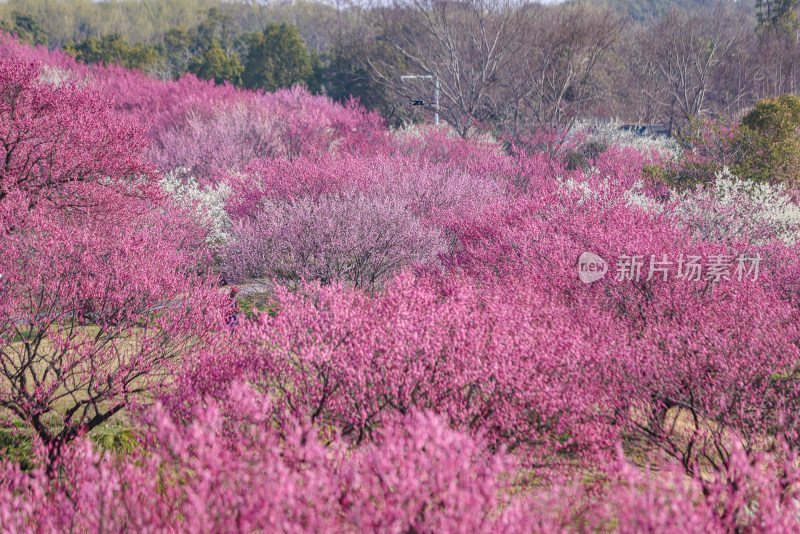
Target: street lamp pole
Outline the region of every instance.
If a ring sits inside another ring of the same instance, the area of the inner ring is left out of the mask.
[[[435,125],[438,126],[439,124],[439,81],[438,77],[431,75],[403,75],[400,79],[433,79],[435,83]]]
[[[438,126],[439,124],[439,80],[437,76],[435,79],[435,125]]]

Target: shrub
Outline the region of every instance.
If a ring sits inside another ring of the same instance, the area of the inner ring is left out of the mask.
[[[689,129],[679,138],[686,149],[685,157],[667,166],[661,176],[670,186],[682,188],[713,183],[715,174],[728,167],[736,175],[747,180],[793,185],[800,170],[800,142],[797,135],[800,130],[800,98],[788,95],[760,101],[742,120],[740,125],[729,125],[720,121],[692,121]]]
[[[382,120],[375,114],[367,112],[353,104],[339,105],[322,96],[313,96],[306,90],[299,87],[266,94],[236,92],[219,102],[204,101],[206,89],[193,87],[187,82],[175,82],[187,87],[174,88],[186,93],[183,101],[164,93],[166,88],[155,88],[151,98],[164,97],[173,108],[165,118],[164,123],[151,131],[154,142],[150,149],[150,156],[162,169],[169,171],[183,167],[190,169],[190,173],[201,181],[219,181],[225,174],[244,171],[254,160],[278,158],[294,159],[299,157],[318,158],[334,153],[355,154],[373,154],[388,149],[388,137],[382,126]],[[157,102],[146,102],[145,107],[154,107]]]
[[[436,265],[439,256],[448,250],[439,231],[426,228],[401,202],[393,198],[377,199],[352,190],[314,200],[306,197],[284,202],[266,203],[253,221],[240,221],[235,223],[232,230],[233,238],[222,252],[229,278],[233,280],[270,276],[284,283],[296,284],[302,280],[318,280],[325,284],[337,281],[345,281],[365,290],[379,289],[393,273],[406,266],[417,265]]]
[[[800,171],[800,96],[784,95],[777,98],[772,98],[759,101],[755,106],[742,120],[742,142],[747,144],[748,151],[735,171],[746,177],[796,185]]]

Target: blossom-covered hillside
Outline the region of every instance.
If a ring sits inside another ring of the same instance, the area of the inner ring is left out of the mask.
[[[798,530],[798,385],[800,289],[799,216],[793,186],[734,176],[710,150],[671,140],[643,140],[608,130],[545,131],[508,140],[494,131],[464,140],[443,127],[388,128],[376,114],[297,89],[254,93],[187,76],[167,83],[117,67],[87,67],[58,52],[30,48],[5,35],[0,42],[0,301],[0,406],[9,447],[0,465],[0,525],[4,531],[303,532],[784,532]],[[248,289],[235,322],[221,280]],[[684,177],[700,164],[717,171],[701,183]]]

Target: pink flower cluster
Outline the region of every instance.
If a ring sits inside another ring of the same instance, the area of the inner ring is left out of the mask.
[[[269,398],[235,383],[222,401],[199,403],[189,425],[176,424],[159,406],[150,411],[141,447],[122,458],[97,452],[88,440],[80,440],[60,457],[57,464],[58,477],[49,476],[42,467],[23,473],[14,463],[0,463],[0,525],[15,532],[112,531],[132,530],[154,532],[244,532],[268,528],[282,532],[336,531],[341,532],[528,532],[555,533],[568,531],[669,532],[789,532],[799,528],[796,489],[798,478],[795,455],[784,456],[781,462],[765,456],[753,458],[737,447],[727,469],[709,478],[687,478],[671,470],[649,474],[620,459],[599,492],[585,482],[564,479],[548,488],[512,494],[516,463],[511,455],[487,448],[485,442],[452,429],[439,417],[426,412],[403,417],[370,443],[354,449],[334,437],[323,445],[313,427],[296,421],[280,435],[262,416],[269,411]]]

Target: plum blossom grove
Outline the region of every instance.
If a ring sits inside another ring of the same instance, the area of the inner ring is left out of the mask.
[[[665,142],[608,136],[607,146],[574,164],[574,155],[592,135],[545,132],[529,139],[459,138],[443,128],[392,129],[353,102],[343,106],[299,88],[272,93],[250,92],[188,76],[164,83],[118,67],[84,66],[62,54],[0,38],[0,330],[0,404],[5,451],[0,462],[0,530],[12,532],[254,532],[790,532],[800,530],[800,384],[795,373],[800,356],[800,219],[792,186],[747,182],[726,170],[696,188],[670,187],[652,169],[673,169],[712,157]],[[587,251],[610,262],[617,258],[759,257],[758,277],[703,277],[689,284],[675,276],[603,276],[586,283],[579,278],[579,256]],[[250,302],[235,329],[225,325],[226,294],[219,286],[221,280],[269,289]],[[101,437],[122,426],[127,442],[108,445]]]

